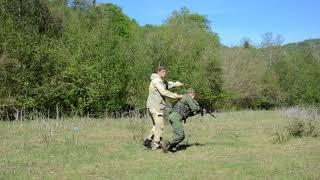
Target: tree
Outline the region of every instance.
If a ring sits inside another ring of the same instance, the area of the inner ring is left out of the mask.
[[[95,5],[95,1],[93,0],[94,1],[90,0],[72,0],[71,5],[74,9],[78,9],[83,11],[86,10]]]
[[[245,37],[245,38],[242,39],[240,43],[241,45],[241,47],[246,48],[251,48],[252,47],[251,43],[252,44],[250,39]]]
[[[165,53],[167,62],[166,62],[170,67],[170,72],[173,72],[168,75],[174,79],[178,79],[193,87],[197,90],[201,100],[211,103],[220,97],[221,89],[221,67],[218,56],[218,51],[220,44],[218,34],[213,33],[209,27],[209,22],[206,17],[196,14],[192,14],[185,8],[183,8],[179,11],[175,11],[166,21],[165,27],[163,31],[164,42],[166,42],[165,47],[169,47],[168,49],[164,48],[167,52]]]

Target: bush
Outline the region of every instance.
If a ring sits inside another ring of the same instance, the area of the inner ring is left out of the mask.
[[[320,121],[319,108],[313,107],[293,107],[286,110],[286,115],[289,119],[289,123],[287,127],[285,128],[289,131],[289,136],[296,137],[309,137],[307,136],[314,137],[318,137],[320,134]]]

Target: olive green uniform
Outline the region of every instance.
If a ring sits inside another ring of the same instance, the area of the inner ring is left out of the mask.
[[[170,144],[171,147],[174,147],[182,141],[184,140],[185,136],[183,126],[183,122],[181,121],[185,121],[187,118],[196,114],[200,111],[200,107],[197,101],[192,98],[191,96],[187,95],[186,97],[177,102],[173,108],[173,110],[169,115],[169,117],[168,117],[173,129],[173,135]]]

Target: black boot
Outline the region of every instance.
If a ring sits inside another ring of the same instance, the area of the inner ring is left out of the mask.
[[[147,149],[151,149],[152,148],[151,144],[152,140],[151,140],[147,138],[146,138],[143,143],[143,146],[147,148]]]
[[[170,144],[167,151],[174,152],[176,152],[176,146],[171,144],[171,146]]]

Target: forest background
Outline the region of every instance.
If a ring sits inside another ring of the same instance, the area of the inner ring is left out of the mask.
[[[210,21],[203,15],[192,13],[186,8],[175,11],[167,18],[163,24],[157,26],[149,25],[140,26],[135,20],[130,18],[123,13],[120,7],[112,4],[97,4],[93,1],[83,0],[39,0],[17,1],[0,0],[0,110],[2,119],[9,118],[18,113],[26,115],[36,112],[48,117],[80,115],[87,115],[98,116],[112,113],[145,108],[145,103],[148,92],[149,78],[155,67],[160,63],[168,68],[168,80],[178,80],[185,83],[184,87],[173,91],[182,93],[184,89],[191,87],[198,92],[198,100],[216,110],[245,109],[270,109],[278,107],[286,107],[298,105],[320,105],[320,39],[311,39],[297,43],[283,44],[283,39],[281,35],[274,36],[270,31],[262,35],[262,39],[260,45],[253,45],[249,39],[242,39],[241,45],[233,47],[223,46],[216,31],[210,28]]]

